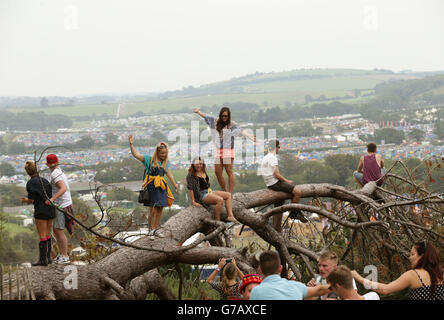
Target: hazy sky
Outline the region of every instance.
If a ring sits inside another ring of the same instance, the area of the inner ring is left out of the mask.
[[[88,93],[143,92],[174,90],[190,85],[196,86],[256,72],[266,72],[308,68],[359,68],[363,69],[386,68],[396,71],[411,69],[417,71],[444,70],[444,1],[440,0],[235,0],[39,0],[0,0],[0,95],[75,95]]]

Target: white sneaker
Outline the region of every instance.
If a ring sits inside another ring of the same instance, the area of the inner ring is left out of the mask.
[[[147,236],[150,240],[154,240],[155,238],[154,234],[155,230],[148,230]]]
[[[165,238],[165,236],[161,231],[160,229],[156,229],[153,231],[153,235],[156,237],[161,238]]]
[[[68,255],[68,257],[62,256],[64,255],[59,255],[59,257],[58,255],[54,261],[54,263],[59,264],[70,264],[70,259]]]

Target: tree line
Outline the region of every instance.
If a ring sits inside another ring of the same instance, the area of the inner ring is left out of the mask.
[[[73,121],[67,116],[59,114],[51,115],[47,114],[43,112],[27,112],[13,113],[8,111],[0,110],[0,130],[12,130],[25,131],[29,130],[33,131],[50,130],[55,130],[61,128],[72,128]]]

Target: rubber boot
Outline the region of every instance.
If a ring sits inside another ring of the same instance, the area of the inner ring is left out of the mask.
[[[50,238],[46,241],[47,249],[47,264],[52,264],[51,253],[52,249],[51,238]]]
[[[36,263],[32,263],[32,266],[47,266],[47,242],[45,241],[40,241],[39,244],[39,259]]]

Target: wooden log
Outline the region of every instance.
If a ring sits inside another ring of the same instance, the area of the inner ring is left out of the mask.
[[[9,265],[9,280],[8,278],[9,284],[9,295],[8,300],[12,300],[12,265]]]
[[[30,273],[29,272],[29,268],[25,267],[26,272],[26,276],[28,284],[30,288],[31,300],[36,300],[36,299],[33,287],[32,286]]]
[[[20,272],[19,266],[17,263],[16,270],[16,279],[17,295],[17,299],[20,300],[21,300],[20,283],[19,270]]]
[[[3,266],[4,265],[0,264],[0,280],[1,278],[0,283],[0,301],[4,299],[4,293],[3,288],[4,284],[3,277]]]
[[[28,300],[30,299],[30,295],[29,293],[30,289],[28,284],[26,280],[26,273],[25,269],[22,269],[21,271],[24,284],[25,292],[25,299]]]

